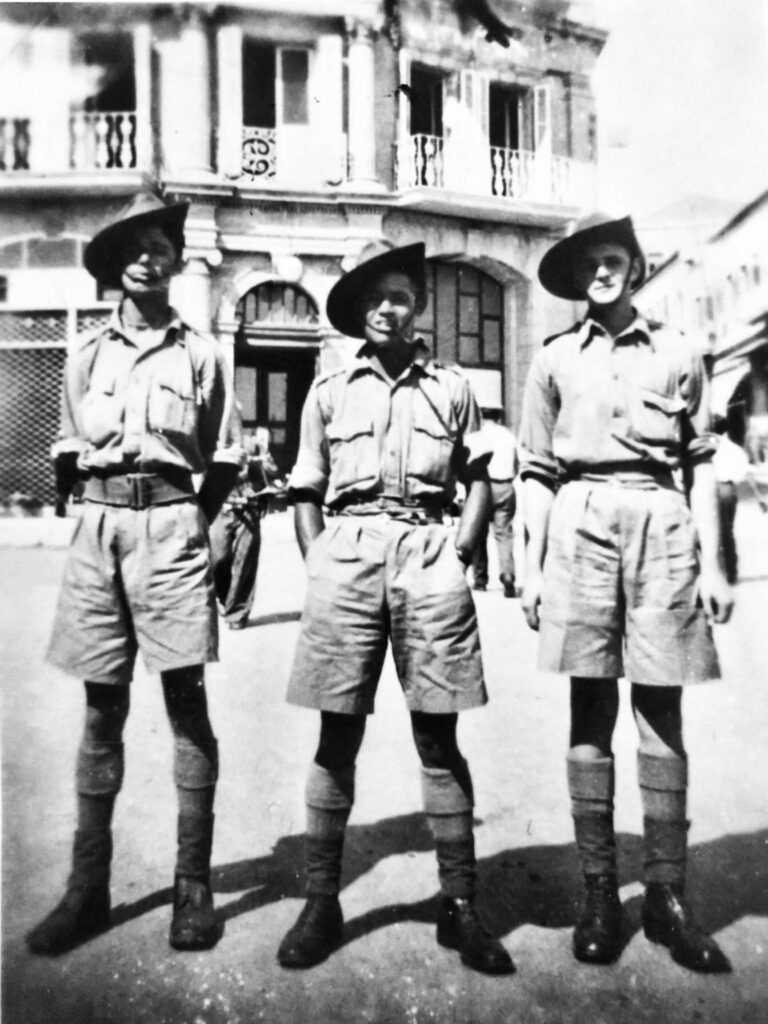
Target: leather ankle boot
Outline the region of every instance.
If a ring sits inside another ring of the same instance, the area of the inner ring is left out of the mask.
[[[72,869],[64,896],[57,906],[26,936],[26,943],[31,951],[38,954],[55,955],[69,950],[109,928],[110,918],[109,874],[112,850],[111,831],[107,828],[77,829],[74,839],[72,861]]]
[[[609,873],[596,875],[585,874],[586,897],[583,909],[573,933],[573,952],[576,959],[584,963],[607,964],[614,962],[621,952],[621,909],[616,876]]]
[[[443,897],[439,909],[437,923],[437,940],[440,945],[459,951],[462,963],[473,969],[484,973],[497,975],[514,973],[515,969],[512,959],[500,941],[488,934],[470,900]]]
[[[204,950],[212,948],[221,936],[221,926],[215,914],[211,889],[207,881],[180,876],[176,878],[174,888],[173,914],[169,934],[169,943],[172,948],[182,951]]]
[[[714,940],[704,932],[694,919],[692,912],[684,898],[682,885],[653,882],[648,884],[642,910],[642,919],[645,935],[651,941],[668,947],[674,961],[691,970],[706,973],[726,973],[732,970],[730,962]]]
[[[297,920],[284,937],[279,947],[277,957],[281,966],[289,968],[308,968],[325,960],[340,945],[343,929],[343,916],[337,895],[309,895]]]

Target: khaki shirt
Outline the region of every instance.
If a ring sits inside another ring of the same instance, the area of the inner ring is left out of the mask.
[[[454,498],[456,479],[466,482],[468,465],[489,455],[479,432],[481,422],[477,404],[467,381],[458,369],[433,362],[425,346],[419,344],[413,361],[395,382],[389,380],[363,345],[351,367],[317,378],[312,384],[303,410],[299,454],[290,479],[290,491],[311,490],[331,508],[353,498],[383,495],[416,500],[440,500],[447,504]]]
[[[61,430],[53,452],[79,449],[81,467],[94,470],[155,472],[167,465],[199,473],[205,471],[220,444],[227,444],[227,436],[221,436],[227,397],[223,359],[217,342],[192,330],[175,315],[159,341],[144,349],[136,345],[123,331],[117,310],[107,325],[77,344],[68,357],[63,389]]]
[[[531,474],[554,483],[569,471],[642,463],[674,469],[710,459],[717,446],[715,437],[707,431],[708,417],[705,374],[701,358],[691,343],[679,332],[636,315],[633,323],[614,339],[591,318],[548,340],[534,358],[526,384],[520,437],[523,479]]]

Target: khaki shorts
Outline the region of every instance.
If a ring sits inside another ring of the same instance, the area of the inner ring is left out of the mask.
[[[311,544],[306,561],[308,586],[300,633],[288,689],[288,700],[293,704],[346,714],[371,714],[387,645],[390,638],[396,668],[409,710],[444,714],[482,705],[487,702],[475,609],[463,569],[454,549],[452,532],[441,524],[415,525],[381,516],[346,516],[330,519],[324,532]]]
[[[206,523],[195,500],[137,510],[86,502],[77,525],[65,569],[48,656],[50,663],[86,681],[108,684],[126,684],[131,681],[138,648],[148,671],[158,672],[217,660],[218,628],[210,565]]]
[[[585,480],[567,484],[558,492],[551,511],[540,618],[539,668],[578,677],[613,678],[624,676],[639,684],[675,686],[719,677],[719,666],[710,628],[698,599],[697,582],[699,570],[694,526],[684,496],[678,491],[661,487],[642,489]]]

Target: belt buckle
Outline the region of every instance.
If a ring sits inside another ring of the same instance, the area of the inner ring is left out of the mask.
[[[147,506],[147,498],[151,491],[151,487],[147,486],[148,482],[145,477],[138,475],[129,475],[128,478],[130,482],[131,489],[130,500],[130,506],[132,510],[144,510]]]

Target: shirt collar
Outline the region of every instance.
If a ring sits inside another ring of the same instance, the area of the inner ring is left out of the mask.
[[[106,330],[118,336],[125,341],[132,345],[136,344],[125,331],[122,322],[120,314],[120,304],[114,308],[106,325]],[[184,336],[182,329],[182,322],[177,312],[171,308],[171,319],[166,329],[163,341],[170,339],[175,342],[183,344]]]
[[[429,350],[423,339],[417,337],[414,347],[414,355],[411,363],[403,373],[410,373],[412,368],[432,377],[437,377],[436,366]],[[348,371],[347,376],[349,380],[361,374],[368,372],[377,372],[375,365],[372,360],[367,344],[364,342],[357,351]]]
[[[651,329],[646,318],[633,307],[633,321],[614,339],[614,343],[620,340],[626,341],[635,338],[648,344],[653,348],[653,338]],[[608,336],[605,328],[592,318],[587,317],[579,327],[577,337],[581,348],[585,347],[597,336]]]

